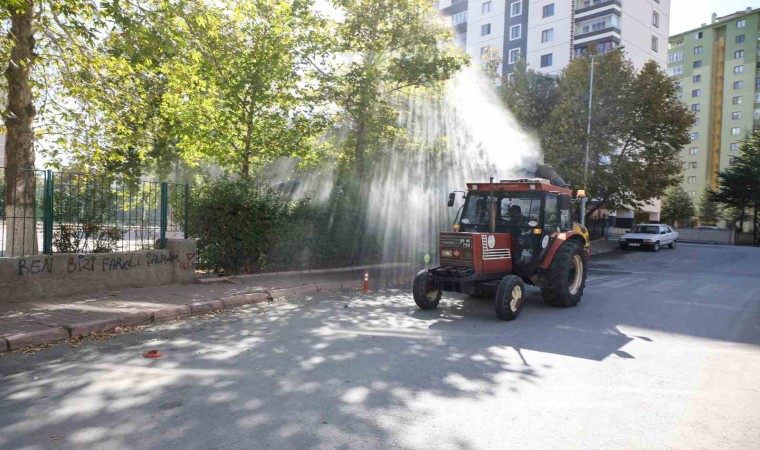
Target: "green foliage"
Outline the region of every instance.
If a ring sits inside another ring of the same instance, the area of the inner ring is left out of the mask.
[[[742,211],[746,208],[754,208],[754,242],[760,246],[760,217],[758,211],[760,207],[760,162],[760,131],[756,130],[740,144],[740,154],[734,161],[733,165],[720,172],[718,176],[719,180],[719,187],[716,192],[712,192],[709,196],[711,200],[727,205]]]
[[[591,56],[574,58],[555,82],[526,69],[517,70],[515,83],[506,83],[503,87],[505,100],[523,124],[533,129],[540,137],[546,161],[560,168],[563,178],[576,187],[584,187],[587,140],[589,149],[587,187],[596,204],[587,213],[587,218],[599,208],[638,207],[650,199],[661,196],[665,189],[679,182],[682,169],[678,156],[681,148],[688,142],[693,116],[677,97],[677,85],[651,60],[638,73],[620,51],[595,56],[591,124],[591,135],[587,133]]]
[[[528,68],[525,62],[521,60],[514,68],[512,81],[505,80],[500,87],[500,93],[504,101],[521,125],[528,129],[540,132],[546,124],[547,112],[551,111],[558,102],[560,97],[559,93],[558,78],[538,72]]]
[[[698,206],[698,215],[701,225],[716,225],[718,220],[722,219],[723,214],[720,205],[712,200],[710,197],[710,189],[705,189],[700,198]]]
[[[661,218],[661,222],[681,226],[690,226],[692,219],[695,215],[695,210],[693,202],[691,198],[679,184],[667,190],[662,199]]]
[[[370,237],[366,241],[359,238],[364,216],[356,195],[338,188],[324,205],[314,205],[307,199],[292,201],[265,183],[250,178],[224,177],[218,179],[206,179],[193,191],[190,214],[190,235],[197,240],[200,260],[208,268],[217,272],[240,273],[353,265],[378,258],[379,246]]]
[[[336,64],[333,71],[324,77],[332,99],[340,108],[337,119],[347,137],[342,153],[345,160],[355,167],[357,176],[362,177],[367,160],[379,151],[385,143],[397,137],[402,132],[397,120],[400,100],[407,97],[416,89],[433,87],[448,79],[466,63],[467,59],[453,44],[450,28],[438,19],[435,3],[429,0],[333,0],[333,5],[345,14],[345,19],[337,25],[334,52],[352,55],[350,61]]]

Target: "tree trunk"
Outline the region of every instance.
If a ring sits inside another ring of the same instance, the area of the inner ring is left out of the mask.
[[[357,137],[355,151],[355,158],[356,164],[357,174],[360,180],[363,178],[364,172],[365,155],[366,137],[367,132],[366,128],[366,124],[364,119],[360,119],[357,125]]]
[[[32,123],[36,113],[33,100],[29,74],[34,62],[33,50],[35,45],[33,24],[34,0],[27,0],[15,11],[11,11],[11,27],[9,35],[12,46],[9,63],[5,72],[8,88],[8,105],[3,117],[7,129],[6,150],[6,189],[5,196],[6,256],[20,256],[36,253],[35,186],[35,175],[33,171],[35,162]]]

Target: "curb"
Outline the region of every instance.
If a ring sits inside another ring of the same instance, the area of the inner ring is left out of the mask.
[[[348,283],[333,282],[327,283],[311,284],[260,292],[233,295],[214,299],[183,304],[158,305],[153,309],[126,312],[115,317],[69,324],[61,327],[54,327],[47,329],[4,336],[0,336],[0,353],[18,350],[29,346],[53,343],[75,337],[97,332],[108,332],[122,326],[144,325],[182,319],[205,314],[216,311],[228,310],[244,306],[262,303],[278,297],[285,297],[305,294],[328,290],[361,288],[362,283]]]

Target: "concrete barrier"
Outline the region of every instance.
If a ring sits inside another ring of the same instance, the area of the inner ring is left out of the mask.
[[[191,240],[167,240],[167,249],[116,253],[39,255],[9,258],[0,258],[0,303],[19,302],[79,294],[87,294],[125,288],[151,286],[174,283],[191,283],[196,279],[195,268],[197,259],[195,242]]]

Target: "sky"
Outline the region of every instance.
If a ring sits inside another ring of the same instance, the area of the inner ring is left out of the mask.
[[[699,27],[703,23],[710,23],[712,12],[717,13],[719,17],[728,15],[737,11],[743,10],[751,6],[753,9],[760,8],[760,0],[671,0],[670,35],[678,34]]]

